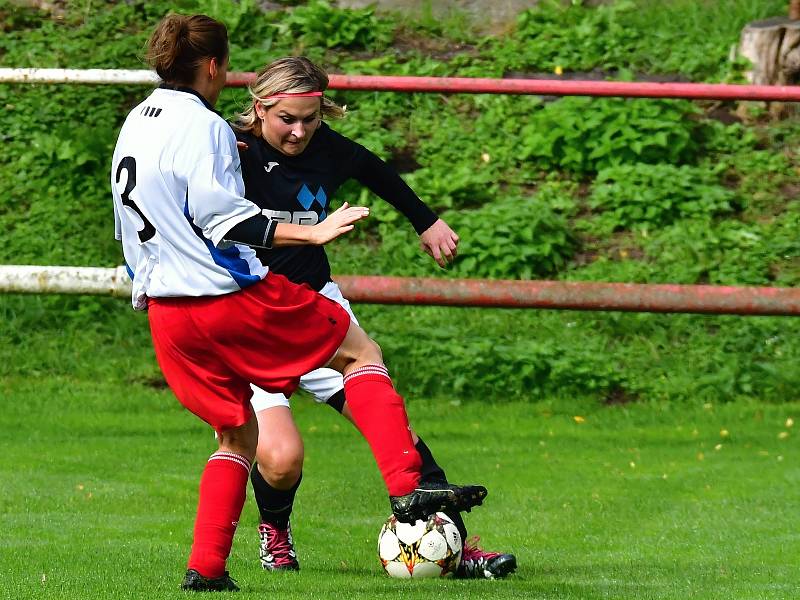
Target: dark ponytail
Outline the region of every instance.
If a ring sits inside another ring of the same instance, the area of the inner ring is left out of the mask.
[[[146,60],[164,82],[171,84],[189,84],[194,81],[197,69],[204,59],[215,58],[221,63],[228,57],[228,39],[225,25],[205,15],[188,15],[170,14],[163,18],[148,41]]]

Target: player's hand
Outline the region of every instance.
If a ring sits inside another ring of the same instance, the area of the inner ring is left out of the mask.
[[[453,261],[457,255],[457,248],[460,238],[442,219],[439,219],[420,235],[420,248],[432,257],[441,267],[445,267]]]
[[[245,151],[249,149],[249,145],[245,142],[237,140],[236,144],[239,151]]]
[[[351,207],[346,201],[342,206],[328,216],[321,222],[316,225],[312,226],[314,231],[313,242],[319,245],[327,243],[335,239],[341,235],[354,229],[354,223],[363,219],[369,216],[369,208],[358,206]]]

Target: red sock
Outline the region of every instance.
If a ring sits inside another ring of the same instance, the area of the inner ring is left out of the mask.
[[[344,379],[344,386],[347,403],[355,423],[369,444],[385,483],[391,496],[400,496],[410,493],[418,485],[420,477],[421,458],[413,443],[403,399],[394,389],[386,367],[382,365],[368,365],[352,371]]]
[[[198,508],[194,531],[193,544],[187,567],[193,569],[205,577],[215,578],[223,575],[245,499],[250,466],[248,459],[238,454],[219,451],[211,456],[203,472],[200,483]]]

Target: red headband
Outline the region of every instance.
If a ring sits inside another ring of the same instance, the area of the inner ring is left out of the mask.
[[[298,97],[321,97],[324,93],[320,91],[315,91],[313,92],[286,93],[280,93],[276,94],[263,98],[257,98],[260,102],[264,102],[275,99]]]

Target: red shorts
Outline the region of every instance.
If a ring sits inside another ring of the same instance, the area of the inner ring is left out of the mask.
[[[346,311],[337,303],[304,286],[293,284],[283,276],[270,272],[265,279],[240,291],[220,296],[189,298],[150,298],[148,306],[149,322],[157,360],[171,389],[184,406],[219,431],[240,426],[250,418],[252,411],[249,400],[252,395],[251,382],[269,391],[291,395],[298,385],[300,376],[324,365],[332,358],[348,331],[350,319]]]

